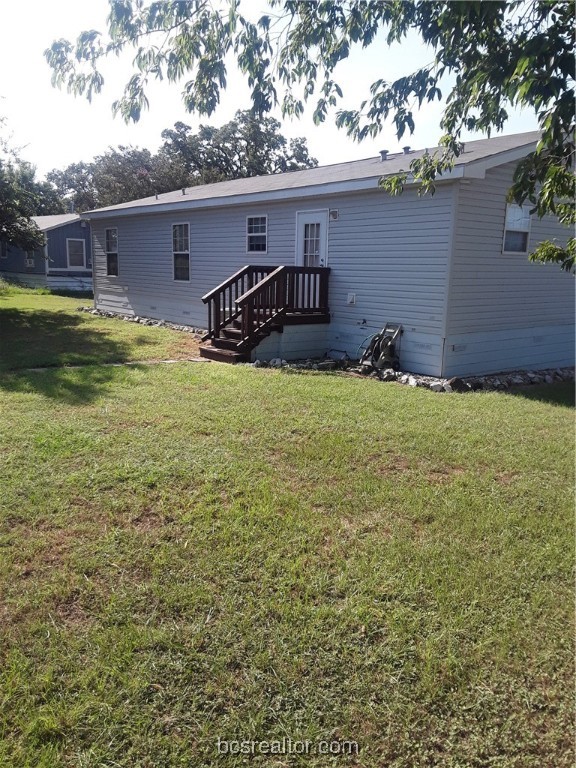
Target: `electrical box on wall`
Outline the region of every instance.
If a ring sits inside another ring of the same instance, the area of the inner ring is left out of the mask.
[[[348,293],[347,296],[347,304],[352,305],[356,304],[356,294],[354,293]]]

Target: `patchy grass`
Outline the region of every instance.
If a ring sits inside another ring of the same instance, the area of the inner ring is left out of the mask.
[[[163,359],[189,359],[198,355],[198,340],[193,335],[128,323],[77,312],[77,306],[89,304],[86,299],[56,295],[41,289],[23,289],[3,283],[0,289],[0,371],[38,367],[109,363]]]
[[[52,768],[75,766],[328,766],[566,768],[573,765],[573,588],[573,419],[567,403],[570,388],[533,388],[541,399],[498,393],[443,396],[368,380],[211,365],[67,369],[0,375],[2,510],[0,581],[2,620],[0,764]],[[355,740],[360,756],[217,755],[216,739]]]

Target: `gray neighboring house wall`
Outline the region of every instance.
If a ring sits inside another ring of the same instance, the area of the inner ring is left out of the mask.
[[[0,244],[0,274],[4,277],[32,287],[45,286],[55,289],[86,291],[92,290],[92,259],[90,225],[77,214],[56,215],[32,217],[36,224],[45,235],[46,241],[44,248],[28,252],[7,243]]]
[[[305,221],[320,221],[326,249],[321,265],[330,267],[329,288],[330,324],[288,327],[264,340],[252,355],[264,359],[277,356],[295,359],[337,350],[357,358],[360,345],[387,322],[403,324],[400,360],[403,370],[441,376],[572,365],[574,361],[574,278],[555,266],[529,263],[526,252],[505,252],[504,244],[507,215],[506,195],[516,162],[532,150],[539,135],[532,133],[468,142],[452,172],[439,181],[435,194],[419,196],[417,186],[408,184],[403,194],[393,198],[377,187],[380,178],[408,168],[408,163],[422,152],[392,155],[289,173],[194,187],[85,214],[92,226],[95,304],[99,309],[158,318],[201,327],[207,326],[206,308],[200,298],[246,264],[291,265],[299,263]],[[189,224],[190,281],[174,281],[173,224]],[[570,233],[554,219],[530,219],[527,249],[544,239],[566,240]],[[266,216],[266,253],[247,253],[247,219]],[[117,276],[109,274],[106,232],[117,233]]]

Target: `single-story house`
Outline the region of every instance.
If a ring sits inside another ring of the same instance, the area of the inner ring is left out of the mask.
[[[46,286],[53,289],[87,291],[92,290],[92,264],[90,226],[80,215],[73,213],[69,214],[40,216],[33,217],[33,221],[45,235],[45,247],[32,251],[25,251],[9,243],[0,242],[0,275],[31,287]]]
[[[468,142],[453,169],[438,181],[435,194],[418,195],[418,185],[409,182],[400,196],[391,196],[378,187],[381,178],[404,169],[427,150],[403,152],[300,171],[197,186],[88,212],[93,237],[95,305],[98,309],[161,319],[208,329],[203,355],[232,361],[278,357],[294,359],[339,352],[355,358],[364,341],[387,323],[401,323],[400,365],[405,370],[439,376],[477,374],[518,369],[566,366],[574,362],[574,277],[555,266],[528,262],[528,254],[535,244],[546,239],[565,241],[570,233],[553,218],[537,219],[524,207],[506,203],[516,163],[536,146],[537,132]]]

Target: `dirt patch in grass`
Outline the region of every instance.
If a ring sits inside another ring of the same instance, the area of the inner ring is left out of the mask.
[[[447,466],[442,468],[429,471],[426,474],[428,481],[434,484],[446,484],[450,482],[455,478],[461,476],[467,472],[463,467],[455,466]]]
[[[515,472],[500,472],[496,473],[494,477],[497,482],[505,486],[511,485],[513,483],[519,478],[519,474]]]
[[[95,624],[95,618],[88,613],[83,605],[81,596],[76,592],[68,595],[60,601],[56,601],[53,610],[53,623],[57,626],[61,624],[70,629],[87,629]]]
[[[152,531],[160,529],[172,522],[172,520],[164,517],[162,515],[150,508],[146,508],[140,512],[137,516],[129,519],[126,523],[126,527],[134,531],[141,533],[149,533]]]
[[[182,338],[167,345],[166,346],[167,353],[170,359],[186,359],[197,358],[199,355],[199,347],[200,339],[187,333],[181,333]]]

